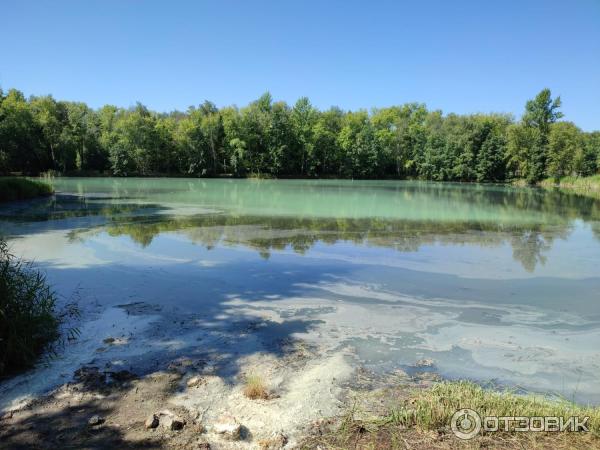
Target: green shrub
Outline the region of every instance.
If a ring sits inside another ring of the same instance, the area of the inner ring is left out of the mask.
[[[40,181],[29,180],[25,178],[8,177],[6,178],[0,178],[0,201],[8,201],[21,200],[50,195],[53,193],[53,189],[50,185]]]
[[[6,242],[0,238],[0,376],[32,366],[38,357],[59,335],[60,319],[56,312],[56,296],[47,283],[44,275],[27,264],[13,257],[9,252]]]

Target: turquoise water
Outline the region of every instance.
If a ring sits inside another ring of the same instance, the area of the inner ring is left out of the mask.
[[[260,318],[270,325],[264,329],[271,342],[299,337],[330,352],[343,351],[356,362],[376,372],[431,370],[450,378],[465,377],[547,392],[600,404],[600,201],[564,193],[506,186],[384,181],[231,180],[70,178],[55,180],[56,197],[0,207],[0,230],[8,236],[14,254],[36,261],[64,299],[76,296],[87,318],[116,305],[139,303],[196,317],[219,326]],[[165,336],[151,338],[170,342],[179,338],[175,328]]]

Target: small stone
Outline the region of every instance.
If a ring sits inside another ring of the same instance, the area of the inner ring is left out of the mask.
[[[88,421],[88,425],[91,426],[96,426],[102,424],[104,421],[105,420],[98,415],[93,415]]]
[[[145,426],[147,429],[151,429],[156,428],[159,424],[159,419],[157,415],[153,414],[149,416],[148,417],[145,422]]]
[[[165,418],[160,421],[160,422],[165,429],[176,431],[174,430],[181,430],[184,426],[186,422],[181,418],[177,416],[169,417],[171,416],[166,416]]]
[[[189,379],[188,379],[186,383],[189,388],[197,386],[201,383],[202,379],[202,378],[198,376],[194,376]]]
[[[210,444],[207,442],[198,442],[196,448],[198,450],[210,450],[211,448]]]
[[[163,410],[159,412],[159,420],[164,429],[173,430],[181,430],[185,426],[186,422],[184,419],[176,415],[172,412],[168,410]]]
[[[228,414],[224,414],[218,419],[213,426],[213,430],[218,434],[222,434],[224,438],[231,440],[238,440],[241,438],[241,434],[242,428],[239,422],[232,416]]]

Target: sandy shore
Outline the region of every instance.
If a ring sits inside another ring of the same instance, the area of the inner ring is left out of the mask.
[[[362,369],[350,348],[336,346],[334,341],[323,344],[290,338],[288,333],[273,332],[285,322],[277,323],[275,318],[263,315],[218,325],[203,322],[201,317],[181,314],[138,302],[103,310],[82,325],[83,334],[80,340],[65,347],[62,356],[46,365],[6,381],[1,385],[2,415],[0,422],[0,448],[98,448],[172,448],[176,449],[211,448],[292,448],[330,419],[342,415],[352,403],[356,390],[373,388],[377,385],[415,385],[420,382],[400,370],[383,379]],[[264,384],[268,398],[250,400],[243,391],[249,376],[259,377]],[[149,345],[150,341],[163,343],[161,351]],[[423,368],[426,380],[436,377]],[[172,429],[173,418],[182,423]],[[154,415],[158,421],[157,427],[152,425]]]
[[[50,392],[21,404],[17,409],[5,411],[0,424],[1,448],[85,448],[110,449],[118,448],[219,449],[266,448],[294,448],[305,437],[318,432],[320,427],[330,419],[342,415],[350,405],[356,390],[376,382],[369,374],[352,366],[342,352],[332,355],[323,355],[318,349],[297,341],[285,344],[280,357],[267,353],[258,353],[236,360],[239,370],[231,377],[231,362],[226,355],[216,361],[197,356],[183,356],[164,363],[161,369],[139,376],[128,370],[117,371],[90,365],[81,366],[73,375],[73,379]],[[245,381],[250,373],[263,379],[269,398],[252,400],[243,394]],[[402,373],[396,373],[397,381],[408,384],[416,382]],[[172,417],[182,422],[181,428],[173,429]],[[159,422],[151,425],[153,415]],[[223,432],[223,426],[232,430]]]

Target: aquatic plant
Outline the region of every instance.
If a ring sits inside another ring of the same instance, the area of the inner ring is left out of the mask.
[[[36,270],[28,263],[24,263],[11,255],[6,242],[0,238],[0,376],[32,366],[43,351],[59,337],[59,327],[61,320],[56,310],[56,296],[47,283],[44,274]]]

